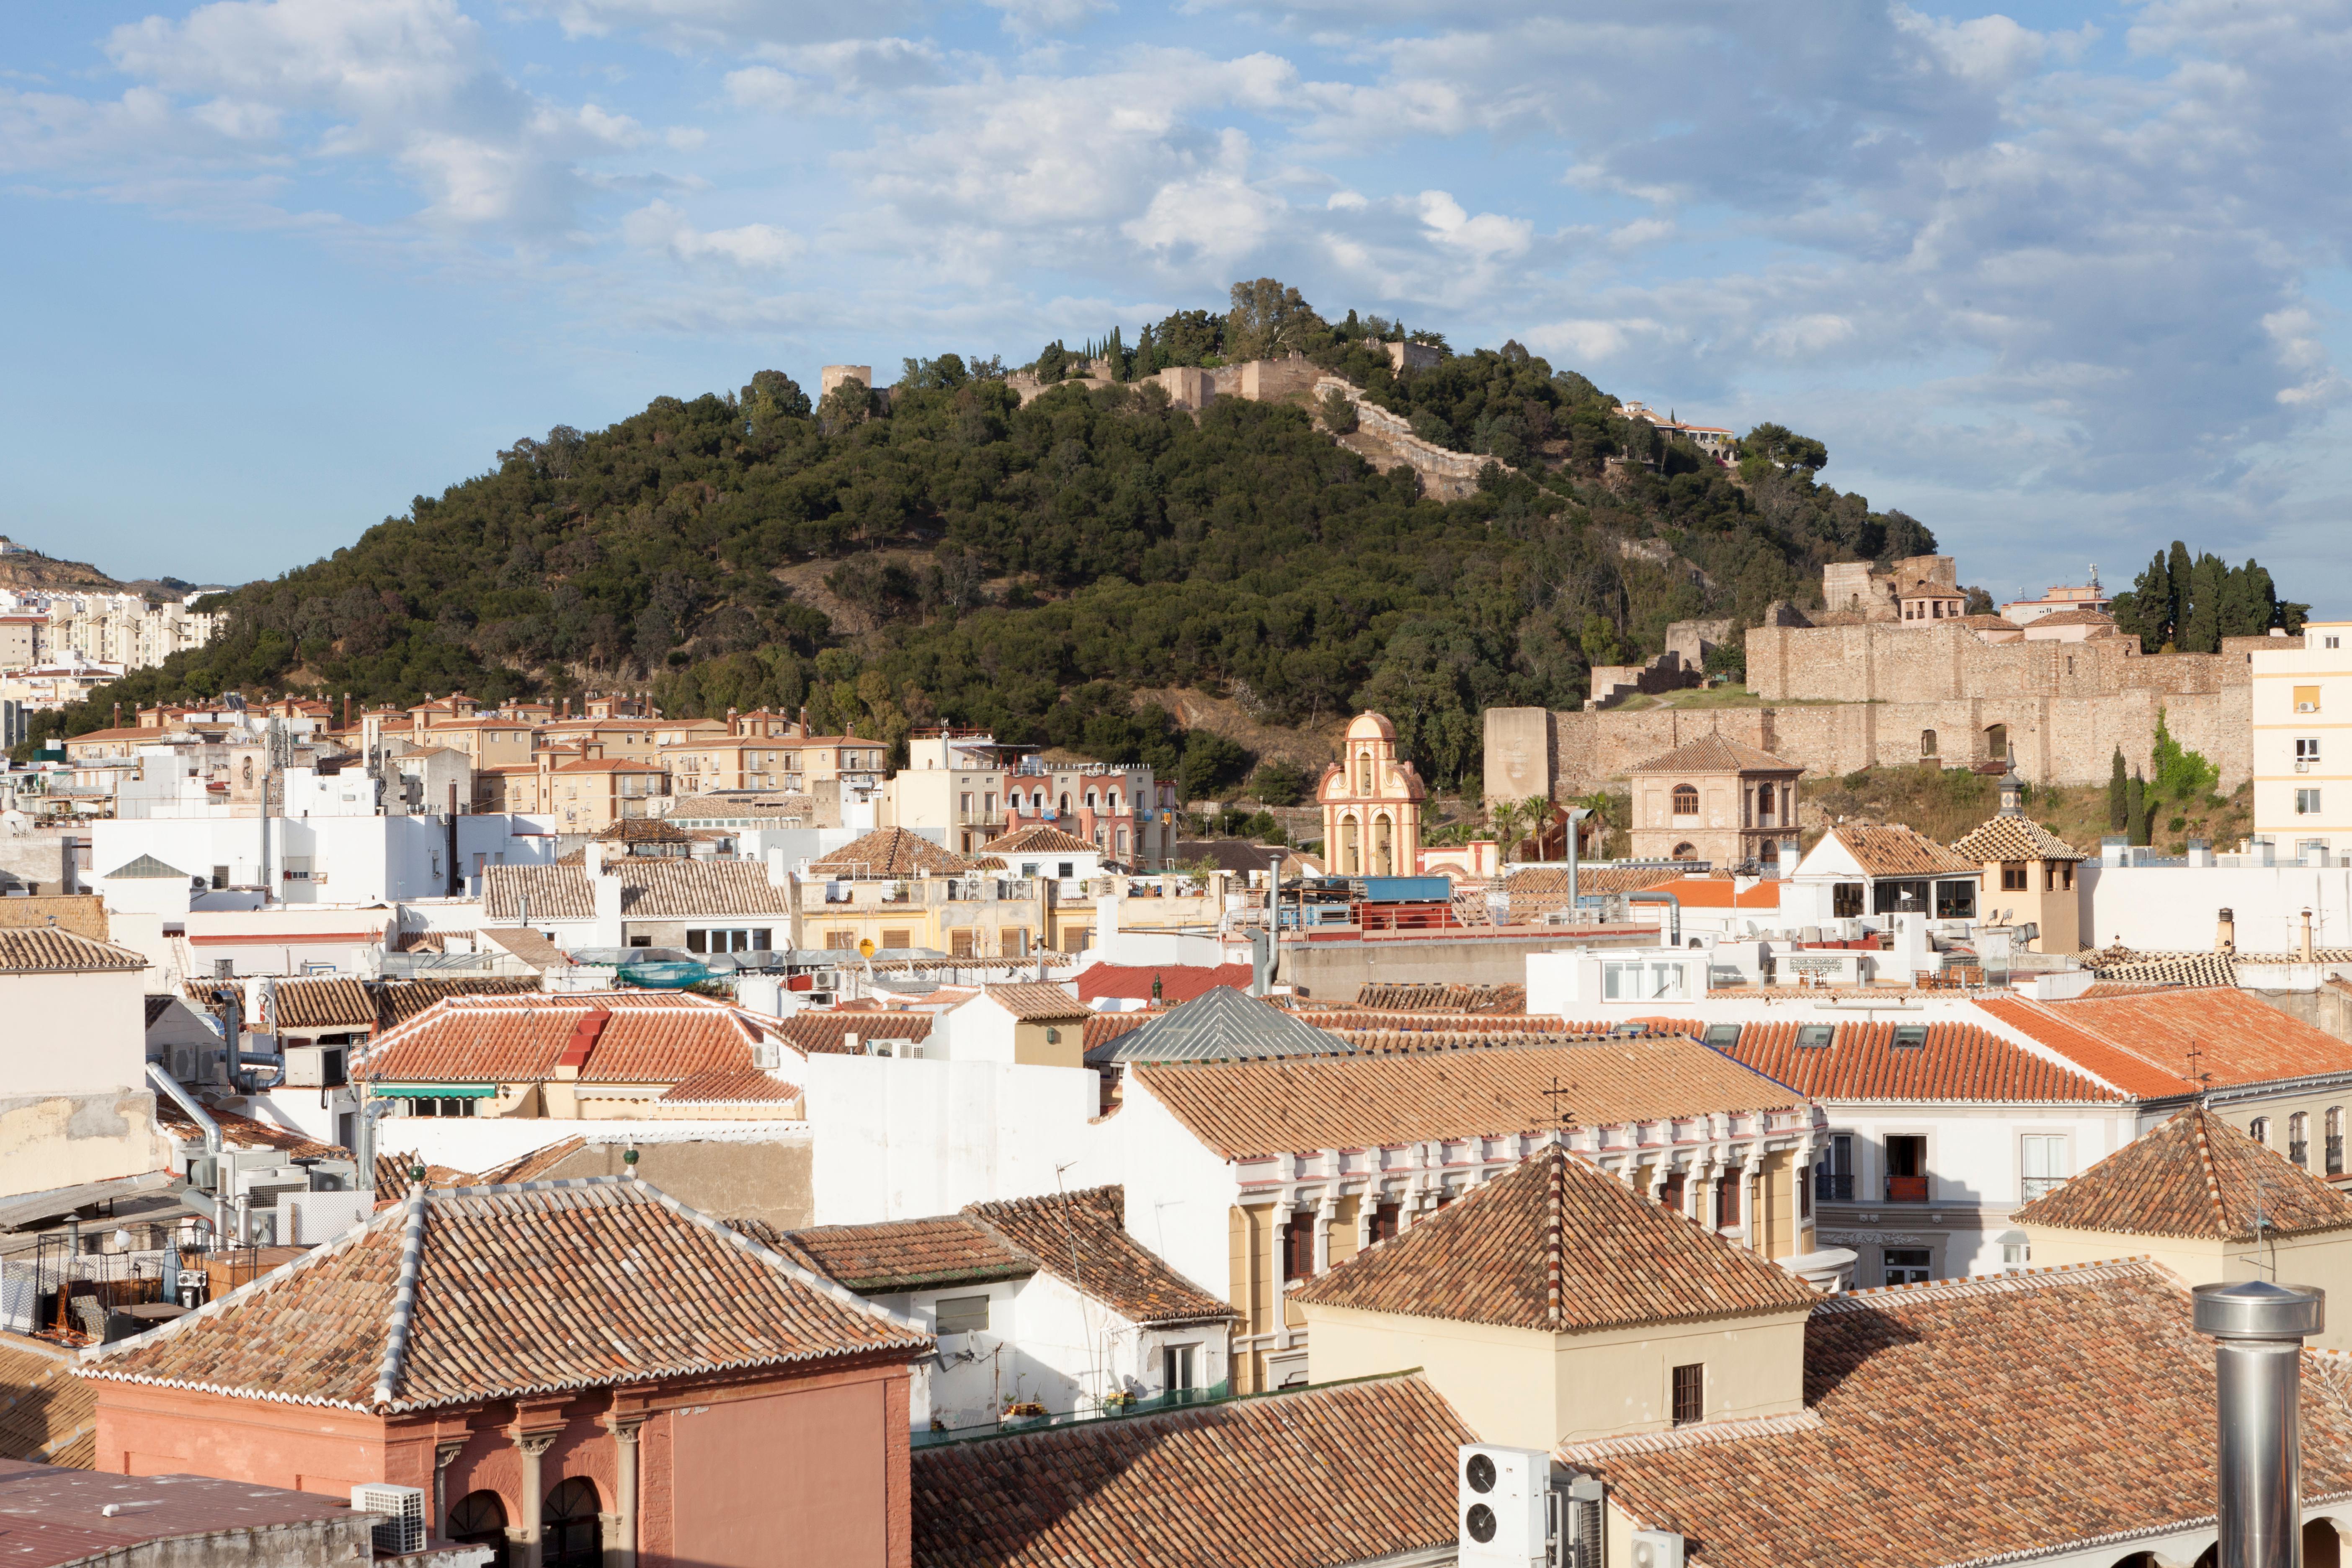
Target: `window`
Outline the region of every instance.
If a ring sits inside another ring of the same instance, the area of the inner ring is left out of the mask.
[[[1888,1247],[1884,1251],[1883,1283],[1886,1285],[1904,1285],[1927,1282],[1931,1275],[1929,1249],[1922,1247]]]
[[[2256,1142],[2268,1148],[2269,1142],[2269,1118],[2257,1117],[2251,1120],[2247,1128],[2248,1134]]]
[[[2338,649],[2340,646],[2340,637],[2333,635],[2323,637],[2323,645],[2325,649],[2331,650]]]
[[[1924,759],[1933,759],[1938,756],[1938,742],[1937,731],[1931,729],[1921,731],[1920,743],[1920,756]]]
[[[1315,1240],[1316,1220],[1313,1215],[1293,1215],[1284,1225],[1282,1234],[1284,1277],[1286,1280],[1312,1279],[1315,1273]]]
[[[1706,1029],[1705,1042],[1709,1047],[1727,1051],[1737,1048],[1740,1037],[1741,1027],[1738,1024],[1710,1024]]]
[[[2069,1173],[2065,1138],[2062,1135],[2029,1134],[2021,1139],[2021,1198],[2030,1203],[2063,1184]]]
[[[1828,1048],[1834,1040],[1835,1026],[1823,1024],[1799,1026],[1796,1044],[1799,1048]]]
[[[959,958],[970,958],[974,956],[974,932],[968,929],[960,929],[950,931],[950,955]]]
[[[1936,915],[1937,919],[1955,920],[1974,919],[1977,882],[1973,879],[1946,879],[1936,883]]]
[[[1671,1384],[1672,1424],[1676,1426],[1696,1424],[1704,1420],[1704,1363],[1692,1363],[1671,1367]]]
[[[751,952],[767,952],[771,949],[772,928],[750,928],[718,930],[690,930],[685,934],[688,952],[697,953],[723,953]]]
[[[1864,884],[1854,882],[1840,882],[1832,884],[1832,918],[1844,919],[1860,917],[1864,912]]]
[[[2320,763],[2320,744],[2318,737],[2297,737],[2294,742],[2294,759],[2296,771],[2305,771]]]
[[[2320,700],[2320,688],[2316,686],[2299,686],[2293,689],[2294,710],[2297,713],[2316,713],[2321,711]]]
[[[1675,816],[1696,816],[1699,809],[1699,795],[1694,784],[1683,784],[1675,786],[1672,793],[1672,809]]]
[[[1659,1188],[1659,1203],[1662,1207],[1676,1213],[1683,1212],[1685,1206],[1687,1184],[1685,1172],[1675,1171],[1670,1173]]]
[[[1056,876],[1060,879],[1070,879],[1074,874],[1074,862],[1056,862],[1057,868]]]
[[[1927,1138],[1923,1135],[1891,1135],[1885,1141],[1887,1169],[1885,1183],[1885,1200],[1891,1202],[1925,1202],[1928,1200],[1928,1179],[1925,1170]]]
[[[1191,1393],[1196,1386],[1195,1369],[1197,1344],[1163,1346],[1163,1391],[1172,1394]]]
[[[1741,1220],[1741,1200],[1745,1179],[1744,1173],[1735,1170],[1724,1173],[1717,1182],[1715,1198],[1715,1224],[1718,1229],[1738,1226]]]
[[[857,939],[855,931],[836,930],[825,932],[825,947],[832,951],[855,951]]]
[[[990,1327],[990,1297],[984,1294],[940,1299],[936,1308],[936,1332],[940,1335],[984,1331]]]
[[[225,889],[228,887],[229,867],[226,865],[216,865],[211,868],[210,887],[215,890]]]
[[[490,1568],[507,1568],[509,1542],[506,1532],[507,1520],[502,1500],[497,1491],[486,1489],[470,1492],[450,1506],[446,1527],[446,1537],[459,1543],[491,1547]]]
[[[2319,815],[2321,809],[2321,790],[2315,788],[2294,790],[2294,809],[2297,816]]]
[[[1679,961],[1631,960],[1605,962],[1603,965],[1604,999],[1638,1001],[1683,999],[1685,994],[1684,987],[1684,964]]]
[[[881,933],[880,946],[887,949],[905,950],[913,947],[910,930],[886,929]]]
[[[2021,862],[2007,862],[2001,866],[2000,885],[2003,891],[2027,890],[2029,887],[2028,868]]]
[[[2296,1165],[2308,1169],[2308,1114],[2304,1112],[2295,1112],[2289,1117],[2288,1134],[2288,1159]]]
[[[543,1511],[540,1562],[543,1568],[601,1568],[603,1554],[600,1498],[593,1482],[584,1478],[573,1478],[563,1482],[546,1497]]]
[[[1895,1027],[1892,1046],[1897,1049],[1923,1049],[1927,1041],[1927,1026],[1923,1025],[1902,1025]]]
[[[1372,1209],[1367,1230],[1367,1242],[1375,1243],[1394,1240],[1401,1232],[1401,1204],[1394,1202],[1380,1202]]]

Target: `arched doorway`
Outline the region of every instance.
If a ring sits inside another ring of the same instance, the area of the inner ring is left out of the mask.
[[[2339,1568],[2342,1559],[2341,1542],[2336,1525],[2323,1517],[2307,1521],[2303,1528],[2304,1568]]]
[[[450,1507],[446,1527],[448,1538],[458,1543],[486,1545],[493,1550],[488,1568],[509,1568],[508,1517],[502,1498],[496,1491],[485,1489],[468,1493]]]
[[[1370,874],[1383,877],[1395,875],[1392,826],[1389,814],[1381,813],[1374,818],[1374,854]]]
[[[562,1483],[547,1496],[542,1512],[542,1568],[601,1568],[603,1546],[599,1496],[593,1482],[584,1478],[573,1478]]]
[[[1672,858],[1678,860],[1685,860],[1696,858],[1696,846],[1688,841],[1675,845],[1672,852]]]

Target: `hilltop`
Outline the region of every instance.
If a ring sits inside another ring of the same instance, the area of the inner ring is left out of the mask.
[[[601,431],[557,427],[314,563],[205,601],[234,617],[215,643],[126,679],[65,718],[74,731],[103,722],[110,705],[300,685],[384,702],[460,688],[482,698],[642,685],[672,714],[804,704],[820,728],[889,737],[942,720],[1098,755],[1138,755],[1220,788],[1245,763],[1239,747],[1133,694],[1195,690],[1227,723],[1311,731],[1358,705],[1391,712],[1433,785],[1475,773],[1484,706],[1580,703],[1591,668],[1656,652],[1669,621],[1705,615],[1752,623],[1772,600],[1818,601],[1821,564],[1932,551],[1924,525],[1817,482],[1826,450],[1777,426],[1759,426],[1728,468],[1679,437],[1615,414],[1616,398],[1514,343],[1392,368],[1401,326],[1374,317],[1327,321],[1277,283],[1238,284],[1228,312],[1190,311],[1088,348],[1088,367],[1055,342],[1024,369],[1027,404],[997,363],[912,359],[887,395],[851,382],[816,406],[788,376],[762,371],[736,392],[668,397]],[[1464,499],[1432,500],[1404,468],[1382,473],[1345,446],[1346,409],[1223,397],[1195,415],[1135,378],[1161,368],[1286,354],[1295,349],[1437,445],[1494,460]]]

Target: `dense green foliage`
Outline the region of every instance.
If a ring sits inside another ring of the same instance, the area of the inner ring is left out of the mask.
[[[764,370],[735,394],[659,399],[600,432],[558,427],[312,564],[223,595],[233,621],[215,644],[127,679],[62,718],[69,733],[103,724],[110,706],[296,687],[400,703],[459,688],[485,700],[642,684],[673,715],[805,705],[818,726],[899,741],[911,727],[942,721],[992,728],[1001,738],[1149,761],[1205,791],[1239,783],[1251,759],[1216,736],[1185,730],[1133,690],[1191,686],[1232,697],[1267,723],[1311,723],[1360,705],[1389,712],[1429,781],[1450,785],[1475,768],[1485,706],[1580,703],[1591,665],[1655,653],[1671,620],[1709,614],[1752,623],[1772,600],[1817,601],[1822,563],[1932,551],[1934,539],[1917,521],[1816,483],[1821,445],[1771,426],[1737,474],[1647,425],[1613,416],[1614,399],[1512,343],[1393,373],[1383,344],[1403,330],[1377,318],[1326,322],[1278,283],[1239,284],[1226,315],[1196,310],[1088,344],[1124,374],[1234,353],[1305,353],[1444,444],[1496,458],[1475,497],[1442,504],[1336,445],[1306,405],[1220,400],[1200,416],[1170,410],[1158,384],[1055,385],[1024,408],[995,362],[915,359],[887,396],[851,383],[815,406],[788,376]],[[1083,369],[1057,342],[1033,369]]]
[[[2223,637],[2263,636],[2274,626],[2297,633],[2310,605],[2279,600],[2270,574],[2252,559],[2233,569],[2208,552],[2192,561],[2185,543],[2175,541],[2168,554],[2159,552],[2128,591],[2116,596],[2110,611],[2123,631],[2139,636],[2145,651],[2219,652]]]

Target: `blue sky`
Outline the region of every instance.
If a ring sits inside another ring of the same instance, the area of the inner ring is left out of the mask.
[[[1827,480],[1926,520],[1971,581],[2004,597],[2099,566],[2119,586],[2169,539],[2269,564],[2290,595],[2352,614],[2343,521],[2352,488],[2345,381],[2352,0],[2176,0],[1948,12],[1846,0],[1700,0],[1654,10],[1578,0],[1236,0],[815,4],[730,0],[229,0],[194,7],[16,6],[0,59],[0,533],[118,574],[241,581],[310,560],[557,422],[587,426],[777,367],[813,385],[817,365],[957,351],[1026,361],[1041,343],[1219,303],[1234,278],[1276,275],[1333,315],[1352,307],[1443,330],[1458,348],[1518,340],[1615,392],[1737,428],[1770,417],[1828,442]]]

